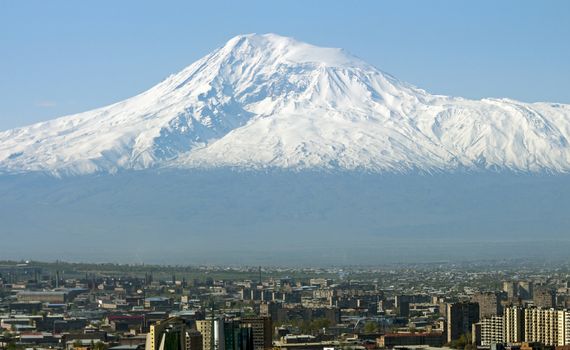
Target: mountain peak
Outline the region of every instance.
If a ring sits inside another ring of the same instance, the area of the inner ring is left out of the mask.
[[[62,175],[166,167],[188,168],[215,167],[364,170],[377,172],[438,171],[453,171],[457,169],[510,169],[520,171],[570,172],[570,108],[566,105],[542,103],[528,104],[515,101],[490,99],[478,101],[432,95],[394,78],[340,49],[318,47],[274,34],[247,34],[232,38],[226,44],[142,94],[106,107],[0,133],[0,172],[42,171]]]
[[[351,55],[344,50],[339,48],[329,48],[316,46],[299,41],[293,38],[279,35],[273,33],[261,34],[245,34],[236,36],[228,41],[221,49],[222,51],[251,59],[254,58],[260,58],[259,55],[272,59],[280,63],[299,64],[311,64],[327,66],[340,67],[344,66],[351,67],[367,65],[365,62]]]

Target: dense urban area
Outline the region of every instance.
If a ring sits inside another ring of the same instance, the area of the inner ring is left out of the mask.
[[[455,263],[448,262],[398,265],[308,268],[193,266],[176,266],[67,263],[63,262],[5,261],[0,263],[0,349],[54,349],[239,350],[289,349],[294,350],[375,349],[429,349],[434,348],[514,350],[570,349],[570,277],[569,263],[518,260]]]

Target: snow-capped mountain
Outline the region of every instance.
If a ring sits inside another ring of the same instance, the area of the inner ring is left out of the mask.
[[[298,169],[313,168],[404,172],[414,169],[426,171],[491,168],[536,171],[568,172],[570,168],[570,105],[543,103],[528,104],[506,99],[486,99],[478,101],[435,95],[398,80],[340,49],[317,47],[273,34],[237,36],[215,51],[145,92],[110,106],[0,133],[0,172],[26,172],[39,171],[57,174],[82,174],[157,167],[191,168],[196,167],[283,168]]]

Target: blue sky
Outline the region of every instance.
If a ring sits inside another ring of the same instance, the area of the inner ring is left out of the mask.
[[[570,1],[315,1],[111,1],[51,1],[5,0],[0,5],[0,130],[24,125],[98,107],[124,99],[145,90],[206,54],[237,34],[272,32],[322,46],[342,47],[387,72],[433,93],[462,96],[470,98],[507,97],[530,102],[537,101],[570,102]]]

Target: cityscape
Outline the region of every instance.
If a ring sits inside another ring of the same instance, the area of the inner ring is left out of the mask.
[[[186,350],[343,349],[508,349],[517,350],[568,349],[570,342],[570,265],[556,262],[513,260],[455,263],[395,264],[387,266],[319,267],[313,268],[130,265],[53,262],[3,262],[0,266],[0,347],[7,349],[182,349]]]

